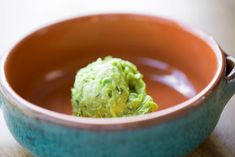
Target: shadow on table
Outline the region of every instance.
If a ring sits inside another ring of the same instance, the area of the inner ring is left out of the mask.
[[[216,137],[216,135],[212,134],[213,135],[209,136],[207,140],[203,142],[200,146],[189,155],[187,156],[190,157],[234,157],[235,155],[235,154],[233,154],[229,153],[229,150],[224,150],[225,148],[221,146],[222,144]]]

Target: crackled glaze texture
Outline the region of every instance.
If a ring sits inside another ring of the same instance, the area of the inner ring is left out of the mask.
[[[231,96],[231,91],[225,90],[224,85],[225,81],[221,81],[218,87],[207,97],[203,101],[201,107],[195,109],[191,112],[177,119],[144,128],[137,128],[115,131],[103,131],[87,130],[67,127],[48,122],[42,119],[35,119],[24,114],[16,108],[12,107],[6,99],[4,99],[3,111],[5,119],[9,128],[13,135],[20,144],[36,156],[43,157],[69,157],[74,156],[87,157],[85,156],[95,157],[114,156],[112,157],[128,156],[132,157],[155,156],[161,157],[184,156],[199,145],[213,130],[219,118],[225,104]]]

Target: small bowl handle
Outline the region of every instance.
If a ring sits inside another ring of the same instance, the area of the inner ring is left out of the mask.
[[[224,52],[225,58],[225,75],[224,77],[225,81],[224,88],[224,94],[228,101],[234,94],[235,92],[235,57],[229,55]]]
[[[230,83],[231,83],[235,81],[235,57],[227,55],[226,56],[226,73],[225,78],[229,84]]]

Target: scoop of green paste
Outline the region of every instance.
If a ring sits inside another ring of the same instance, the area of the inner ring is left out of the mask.
[[[137,69],[135,65],[128,61],[123,60],[118,58],[107,57],[103,59],[100,58],[96,61],[79,70],[76,75],[74,86],[72,89],[72,101],[73,113],[75,116],[90,117],[119,117],[135,115],[139,115],[151,112],[156,111],[158,107],[151,97],[146,93],[146,86],[143,80],[143,76]]]

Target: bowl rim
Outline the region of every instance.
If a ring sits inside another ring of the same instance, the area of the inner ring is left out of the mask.
[[[77,17],[65,20],[49,25],[42,27],[44,28],[39,29],[28,35],[18,42],[11,50],[6,53],[4,53],[1,60],[0,79],[1,94],[10,102],[11,106],[20,110],[25,115],[35,119],[45,120],[45,121],[65,126],[77,128],[81,129],[98,130],[117,130],[131,128],[136,128],[155,124],[162,123],[168,120],[172,120],[192,111],[199,107],[203,104],[202,101],[213,92],[218,85],[221,79],[224,72],[225,60],[224,55],[214,38],[206,33],[187,24],[173,20],[168,18],[144,14],[128,13],[107,13],[103,14],[97,14],[77,16]],[[70,22],[78,20],[91,20],[95,17],[103,18],[112,17],[139,18],[145,18],[146,20],[157,19],[166,22],[170,24],[176,25],[185,31],[204,41],[208,45],[209,45],[215,54],[218,63],[218,67],[215,73],[213,78],[203,90],[193,97],[183,102],[168,108],[148,114],[135,116],[114,118],[93,118],[77,117],[60,113],[43,108],[24,99],[15,92],[11,87],[7,81],[5,74],[5,64],[8,57],[11,52],[22,42],[41,30],[59,25],[65,22]]]

